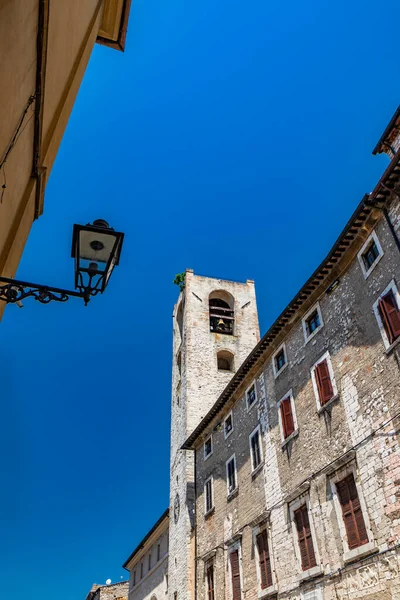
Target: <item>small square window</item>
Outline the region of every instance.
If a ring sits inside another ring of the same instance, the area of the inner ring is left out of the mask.
[[[257,398],[256,389],[255,384],[252,384],[248,390],[246,392],[246,397],[247,407],[248,409],[256,402]]]
[[[361,249],[358,254],[359,263],[365,279],[367,278],[383,256],[383,251],[378,238],[375,232],[373,232],[366,241]]]
[[[303,319],[303,330],[306,343],[315,336],[318,331],[322,328],[323,322],[320,308],[318,304],[309,311]]]
[[[273,356],[272,362],[274,375],[275,379],[280,373],[287,365],[286,349],[285,344],[282,344],[282,345],[276,352]]]
[[[231,412],[226,418],[224,422],[224,435],[225,439],[230,435],[233,430],[233,416]]]
[[[307,332],[309,336],[320,327],[320,320],[319,315],[317,310],[315,310],[308,318],[306,321]]]
[[[371,268],[378,257],[379,255],[379,251],[375,241],[372,241],[372,242],[365,252],[362,255],[363,260],[367,271]]]
[[[204,458],[205,460],[211,455],[213,451],[212,442],[212,436],[210,436],[204,443]]]

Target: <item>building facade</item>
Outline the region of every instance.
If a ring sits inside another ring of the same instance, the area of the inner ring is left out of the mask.
[[[91,589],[91,590],[87,596],[86,600],[128,600],[128,593],[129,581],[123,581],[115,584],[103,585],[94,584]]]
[[[364,598],[383,600],[400,598],[400,447],[398,437],[400,421],[400,218],[400,151],[394,153],[390,165],[373,192],[364,198],[330,253],[244,362],[206,416],[184,444],[196,454],[196,543],[197,598],[237,600],[276,597],[284,599],[329,600]]]
[[[45,186],[53,164],[95,42],[120,50],[124,49],[130,5],[130,0],[69,0],[65,2],[52,2],[48,0],[34,0],[28,4],[23,0],[14,0],[10,2],[2,2],[0,8],[0,54],[2,61],[0,74],[0,276],[14,277],[32,224],[43,212]]]
[[[326,258],[260,341],[254,282],[238,283],[198,276],[188,269],[185,287],[174,310],[172,395],[168,588],[163,591],[172,600],[357,600],[400,600],[400,447],[398,437],[400,421],[400,115],[398,109],[373,152],[386,152],[391,161],[372,193],[364,197]],[[160,597],[151,583],[133,599]]]
[[[165,600],[168,596],[168,566],[169,544],[169,510],[168,508],[122,566],[130,572],[129,585],[129,600]]]

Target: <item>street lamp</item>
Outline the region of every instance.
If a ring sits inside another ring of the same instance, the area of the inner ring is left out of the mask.
[[[114,267],[119,264],[120,255],[124,236],[122,232],[115,232],[106,221],[99,219],[85,226],[75,224],[73,228],[72,249],[71,255],[75,260],[75,287],[77,291],[67,290],[8,278],[0,277],[0,300],[10,303],[17,303],[30,296],[42,303],[46,304],[52,301],[66,302],[70,296],[82,298],[86,306],[91,298],[99,293],[103,293],[106,288]]]

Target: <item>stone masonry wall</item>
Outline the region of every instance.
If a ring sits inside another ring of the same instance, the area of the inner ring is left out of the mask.
[[[232,373],[219,371],[217,367],[217,350],[228,350],[233,353],[236,368],[240,365],[259,340],[259,331],[254,282],[240,283],[198,276],[188,269],[186,273],[186,284],[174,312],[171,448],[170,506],[171,510],[170,529],[170,559],[169,568],[169,596],[171,600],[177,592],[179,600],[188,600],[194,597],[194,522],[195,514],[194,491],[194,455],[180,449],[190,432],[196,427],[232,377]],[[209,313],[209,294],[218,290],[233,295],[235,322],[234,335],[224,335],[210,332]]]
[[[332,293],[322,295],[319,300],[324,326],[306,344],[301,319],[276,345],[285,341],[288,364],[275,379],[270,355],[257,375],[258,404],[248,412],[242,395],[256,374],[250,373],[232,401],[205,432],[196,449],[196,490],[198,577],[198,600],[205,599],[204,560],[214,560],[217,569],[216,597],[230,598],[229,575],[227,568],[227,552],[231,538],[241,543],[243,600],[261,598],[255,563],[253,533],[265,514],[269,515],[268,526],[275,588],[279,593],[279,599],[336,600],[363,598],[370,600],[392,600],[400,598],[400,587],[398,547],[400,543],[400,449],[398,435],[400,420],[400,376],[398,347],[386,350],[373,308],[374,303],[393,279],[400,289],[400,254],[386,221],[382,217],[375,229],[384,254],[366,280],[356,256],[340,278],[339,284]],[[354,472],[369,532],[369,544],[350,557],[333,481],[350,472]],[[290,510],[299,500],[308,502],[317,558],[317,570],[305,577],[296,555],[297,534],[294,530]],[[328,351],[339,395],[326,410],[319,411],[310,373],[311,368]],[[290,390],[293,394],[298,430],[289,443],[283,446],[277,404]],[[264,438],[264,466],[262,486],[259,475],[252,479],[248,436],[258,421],[261,425]],[[239,491],[236,498],[227,502],[225,461],[234,451],[238,462]],[[204,482],[211,474],[214,478],[215,510],[212,516],[204,517]],[[231,408],[233,412],[235,430],[226,442],[218,424]],[[213,430],[214,454],[205,462],[203,457],[202,441]],[[388,210],[394,224],[398,229],[400,209],[397,199]]]
[[[129,590],[129,600],[166,600],[168,592],[168,526],[163,526],[163,532],[156,536],[143,547],[142,551],[138,553],[137,557],[129,566],[130,573]],[[160,559],[157,561],[158,544],[160,547]],[[141,577],[141,566],[143,563],[143,577]],[[150,570],[149,567],[149,555],[151,555]]]

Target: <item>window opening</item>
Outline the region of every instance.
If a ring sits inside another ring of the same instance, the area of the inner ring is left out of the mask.
[[[293,513],[298,535],[298,539],[302,569],[304,571],[316,566],[316,560],[310,526],[308,512],[306,503]]]
[[[227,302],[218,298],[213,298],[209,300],[210,322],[210,332],[233,335],[234,321],[234,311],[232,310]]]
[[[350,475],[335,484],[342,510],[343,519],[346,531],[348,544],[350,550],[368,543],[368,536],[359,498],[358,493],[353,474]]]
[[[232,414],[233,413],[229,414],[225,420],[224,425],[224,429],[225,439],[230,434],[233,429],[233,419]]]
[[[212,451],[212,437],[210,436],[204,443],[204,458],[206,458],[211,455]]]
[[[238,550],[233,550],[230,554],[231,577],[232,583],[232,600],[241,600],[241,586],[240,573],[239,554]]]
[[[285,353],[283,348],[282,348],[275,358],[275,364],[277,373],[278,372],[283,368],[286,363],[286,358]]]
[[[213,507],[212,479],[211,478],[206,481],[205,486],[205,495],[206,499],[205,503],[206,513],[210,511]]]
[[[315,309],[312,313],[306,320],[306,327],[308,336],[309,336],[320,327],[321,323],[319,313],[317,309]]]
[[[251,437],[250,440],[251,449],[252,467],[254,471],[260,464],[262,460],[261,453],[260,434],[260,430],[258,428]]]
[[[233,354],[227,351],[219,351],[217,354],[217,362],[218,370],[227,371],[231,372],[234,370],[233,363],[233,358],[234,358]]]
[[[249,408],[253,405],[256,400],[256,391],[255,384],[254,384],[247,390],[246,394],[247,402],[247,407]]]
[[[325,359],[317,364],[315,368],[315,375],[318,391],[319,398],[321,407],[334,397],[334,391],[327,360]]]
[[[373,240],[367,249],[362,255],[362,257],[366,271],[369,271],[379,256],[380,254],[379,250],[375,241],[376,240]]]
[[[291,402],[291,398],[288,397],[281,401],[280,406],[282,424],[284,437],[285,439],[291,435],[295,430],[294,421]]]
[[[259,560],[259,564],[261,581],[261,589],[265,589],[271,586],[273,582],[272,579],[272,573],[268,542],[268,535],[266,530],[264,530],[256,537]]]
[[[207,584],[208,596],[208,600],[214,600],[214,566],[212,565],[207,568]]]
[[[227,463],[227,476],[228,490],[228,494],[231,494],[236,488],[236,478],[235,459],[233,456]]]
[[[396,339],[400,337],[400,312],[395,295],[392,289],[378,300],[378,308],[381,318],[384,327],[390,344],[392,344]]]

